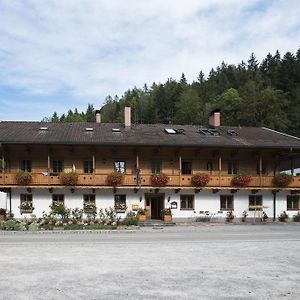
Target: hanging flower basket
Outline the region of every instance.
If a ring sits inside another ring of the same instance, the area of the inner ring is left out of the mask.
[[[252,177],[251,176],[243,175],[239,175],[235,176],[232,180],[232,182],[231,182],[233,186],[237,186],[244,187],[249,185],[252,180]]]
[[[123,181],[123,174],[121,173],[116,172],[114,173],[113,173],[107,176],[107,177],[106,181],[108,185],[114,186],[121,185]]]
[[[290,185],[293,181],[294,180],[292,175],[287,174],[283,173],[279,173],[281,174],[276,174],[273,179],[273,184],[276,186],[280,186],[282,187]]]
[[[76,172],[72,171],[73,172],[62,172],[60,175],[60,180],[63,185],[68,186],[75,186],[77,184],[78,180],[78,174]]]
[[[192,186],[203,187],[207,185],[210,180],[210,176],[208,174],[200,173],[201,174],[196,174],[192,176],[191,180]]]
[[[166,186],[170,179],[167,175],[163,174],[153,174],[151,177],[151,182],[152,186],[156,186],[160,187],[162,186]]]
[[[17,184],[22,185],[27,185],[31,183],[32,179],[32,174],[30,172],[24,171],[20,171],[16,173],[15,177]]]

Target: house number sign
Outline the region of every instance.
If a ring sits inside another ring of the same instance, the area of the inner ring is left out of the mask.
[[[172,203],[171,201],[171,209],[177,209],[177,202],[173,201]]]

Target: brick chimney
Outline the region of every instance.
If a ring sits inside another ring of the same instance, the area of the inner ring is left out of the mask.
[[[219,127],[221,124],[221,114],[219,109],[217,109],[213,110],[210,114],[209,119],[209,125],[213,127]]]
[[[125,107],[124,110],[124,118],[125,128],[127,128],[131,127],[131,107]]]
[[[96,110],[95,114],[96,118],[96,123],[101,123],[101,117],[100,110]]]

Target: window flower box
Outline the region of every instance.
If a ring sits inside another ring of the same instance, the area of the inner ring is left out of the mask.
[[[18,185],[27,185],[31,183],[32,179],[32,174],[30,172],[24,171],[20,171],[16,173],[15,178]]]
[[[289,186],[293,181],[294,180],[292,175],[287,174],[283,173],[279,173],[281,174],[276,174],[273,179],[273,183],[275,186],[286,187],[284,186]]]
[[[114,208],[117,213],[125,213],[127,209],[126,203],[119,203],[115,205]]]
[[[242,187],[248,186],[252,180],[252,177],[251,176],[243,175],[238,175],[234,177],[231,182],[233,186],[237,186]]]
[[[111,174],[107,176],[107,177],[106,181],[108,185],[113,186],[121,185],[123,181],[123,177],[124,177],[122,173],[116,172],[115,172]]]
[[[192,186],[202,187],[206,186],[209,182],[210,181],[210,177],[209,175],[204,173],[199,173],[201,174],[196,174],[192,176],[191,180]]]
[[[95,204],[91,203],[84,203],[84,212],[87,213],[91,214],[95,214],[97,210]]]
[[[77,184],[78,180],[78,174],[76,172],[72,171],[70,172],[62,172],[60,175],[60,180],[63,185],[68,186],[75,186]]]
[[[34,209],[33,205],[31,204],[33,203],[24,202],[26,203],[23,203],[19,206],[20,210],[20,212],[21,214],[32,213]]]
[[[153,174],[151,177],[151,182],[152,186],[163,187],[161,186],[166,186],[170,179],[167,175],[163,174]]]

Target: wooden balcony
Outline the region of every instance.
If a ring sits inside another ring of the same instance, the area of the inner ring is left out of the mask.
[[[272,182],[274,176],[251,176],[252,179],[249,185],[245,187],[236,187],[231,184],[233,176],[227,175],[212,175],[208,185],[204,189],[268,189],[288,189],[295,190],[300,189],[300,176],[294,176],[294,181],[287,187],[280,187],[274,186]],[[32,173],[32,182],[27,186],[22,186],[17,184],[15,177],[15,173],[0,173],[0,188],[22,187],[39,188],[61,188],[66,187],[61,184],[59,176],[55,176],[39,173]],[[112,188],[112,186],[107,185],[106,181],[107,177],[107,174],[78,174],[78,182],[76,186],[78,188]],[[123,184],[117,188],[158,188],[151,185],[151,174],[142,174],[139,181],[137,180],[137,176],[133,174],[126,174],[124,177]],[[169,175],[169,181],[164,188],[179,188],[184,189],[191,188],[196,189],[191,184],[192,175]]]

